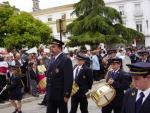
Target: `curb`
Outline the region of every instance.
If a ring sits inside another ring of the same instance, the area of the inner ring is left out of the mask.
[[[43,94],[38,97],[30,97],[22,99],[22,104],[25,103],[27,103],[35,100],[39,100],[43,98],[44,98],[44,94]],[[9,101],[3,104],[0,104],[0,109],[7,108],[5,107],[10,107],[11,105],[11,103]]]

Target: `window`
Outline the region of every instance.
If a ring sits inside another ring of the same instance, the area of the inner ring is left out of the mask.
[[[138,11],[142,8],[141,7],[140,3],[136,3],[135,6],[135,10]]]
[[[52,21],[52,18],[48,18],[48,21]]]
[[[62,14],[61,19],[66,19],[66,14]]]
[[[52,15],[48,16],[48,21],[52,21],[52,16],[50,16]]]
[[[138,32],[142,32],[142,23],[136,23],[136,29]]]
[[[121,15],[122,15],[126,14],[124,12],[124,6],[122,4],[120,7],[119,5],[119,10]]]

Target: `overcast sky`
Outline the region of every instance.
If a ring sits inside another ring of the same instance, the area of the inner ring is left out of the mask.
[[[0,0],[0,4],[1,3],[5,1],[7,1],[11,4],[9,5],[15,6],[15,7],[20,9],[21,10],[29,12],[33,11],[32,10],[32,0]],[[40,2],[40,8],[43,9],[51,7],[59,6],[62,5],[74,3],[80,1],[78,0],[39,0]]]

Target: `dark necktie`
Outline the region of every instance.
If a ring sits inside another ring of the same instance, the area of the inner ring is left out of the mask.
[[[77,78],[79,71],[79,67],[77,67],[75,74],[75,80]]]
[[[112,71],[111,76],[112,79],[116,78],[115,77],[116,72],[114,71]]]
[[[53,64],[55,60],[55,57],[52,57],[51,62],[51,64]]]
[[[145,96],[143,92],[140,93],[140,98],[136,101],[135,106],[135,110],[136,112],[134,113],[139,113],[139,111],[142,105],[143,97]]]

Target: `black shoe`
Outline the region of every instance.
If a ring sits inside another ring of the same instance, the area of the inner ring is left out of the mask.
[[[38,103],[38,105],[42,105],[46,106],[46,103]]]
[[[11,113],[17,113],[18,112],[17,108],[14,112]]]
[[[18,111],[18,113],[22,113],[22,111]]]

